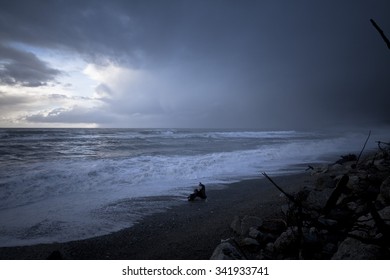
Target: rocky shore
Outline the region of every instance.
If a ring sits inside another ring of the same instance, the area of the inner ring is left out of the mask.
[[[217,246],[210,259],[390,259],[390,144],[378,142],[378,150],[363,159],[351,154],[343,156],[334,163],[324,166],[309,166],[307,172],[310,172],[313,179],[311,184],[303,187],[293,193],[285,190],[284,186],[271,178],[269,183],[274,185],[286,199],[285,203],[279,207],[280,216],[268,218],[251,215],[235,216],[231,223],[232,235]]]

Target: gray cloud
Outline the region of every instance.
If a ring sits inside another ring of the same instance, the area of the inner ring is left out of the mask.
[[[27,104],[31,102],[31,98],[30,97],[22,96],[17,96],[8,94],[0,91],[0,108],[3,110],[8,109],[12,109],[14,105],[15,106],[20,105]]]
[[[120,125],[139,122],[146,126],[194,126],[291,128],[390,121],[386,104],[390,104],[388,71],[390,57],[385,45],[368,20],[374,17],[390,37],[389,1],[248,1],[46,1],[40,5],[35,1],[12,1],[0,4],[0,38],[5,43],[19,42],[36,46],[77,53],[87,61],[103,65],[109,61],[125,67],[146,70],[152,78],[119,89],[110,84],[102,84],[95,90],[105,104],[100,110],[84,111],[80,110],[60,112],[38,119],[42,121],[58,120],[75,122],[78,118],[95,122],[102,118],[102,125]],[[20,53],[7,54],[14,59],[2,66],[2,83],[16,82],[31,86],[42,84],[54,79],[58,73],[32,54]],[[26,72],[19,66],[23,63],[29,65]],[[37,121],[37,115],[27,120]]]
[[[36,87],[45,85],[49,82],[54,80],[56,76],[62,73],[58,70],[50,67],[36,56],[33,53],[21,51],[14,48],[4,46],[0,44],[0,83],[8,85],[19,85],[29,87]]]

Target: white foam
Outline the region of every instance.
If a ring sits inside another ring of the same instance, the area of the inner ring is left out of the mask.
[[[361,135],[325,139],[318,136],[308,140],[307,135],[286,131],[285,132],[200,132],[194,137],[243,138],[274,138],[284,140],[279,142],[261,141],[256,149],[252,144],[249,150],[237,150],[226,152],[178,154],[155,154],[107,158],[67,158],[27,162],[22,165],[17,162],[3,166],[0,171],[0,242],[0,246],[6,246],[78,239],[107,233],[130,225],[144,213],[146,208],[137,208],[130,202],[145,197],[183,194],[190,191],[200,181],[207,184],[225,182],[231,182],[245,178],[260,176],[261,172],[275,173],[284,172],[289,165],[318,161],[323,154],[353,152],[360,149],[364,139]],[[179,133],[173,130],[166,132],[168,137]],[[124,200],[128,201],[119,207],[119,202]],[[187,136],[191,133],[183,133]]]
[[[277,145],[264,145],[257,149],[184,156],[174,155],[137,156],[128,158],[104,159],[97,160],[91,159],[75,159],[44,162],[34,162],[20,167],[16,170],[16,166],[10,165],[3,170],[3,174],[10,174],[0,179],[6,190],[0,193],[2,202],[1,208],[8,208],[37,202],[48,198],[73,194],[108,192],[112,196],[139,197],[157,195],[174,190],[181,187],[188,187],[201,180],[211,182],[230,181],[239,177],[257,176],[262,171],[276,171],[292,164],[318,160],[319,155],[342,150],[351,147],[351,139],[341,139],[309,140],[290,141]]]

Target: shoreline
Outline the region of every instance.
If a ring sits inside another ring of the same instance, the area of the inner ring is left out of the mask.
[[[122,259],[209,259],[215,248],[222,240],[230,237],[232,233],[230,224],[235,216],[252,215],[265,218],[278,217],[280,206],[286,203],[286,199],[280,195],[279,191],[271,185],[269,181],[261,177],[224,185],[223,189],[207,190],[208,199],[204,201],[184,202],[161,213],[152,214],[143,218],[131,227],[107,235],[81,240],[62,243],[42,244],[28,246],[0,247],[0,259],[16,260],[21,259],[25,260],[32,259],[48,259],[54,251],[56,258],[79,260],[84,259],[92,260],[109,259],[117,260]],[[303,171],[301,173],[286,175],[280,175],[273,177],[285,190],[294,193],[314,179],[308,174]]]

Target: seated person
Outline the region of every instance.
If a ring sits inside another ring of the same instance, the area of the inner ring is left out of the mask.
[[[197,197],[199,197],[203,199],[206,199],[207,197],[205,190],[205,185],[203,185],[200,181],[199,186],[196,190],[195,188],[194,192],[190,195],[188,197],[188,201],[192,201]]]

